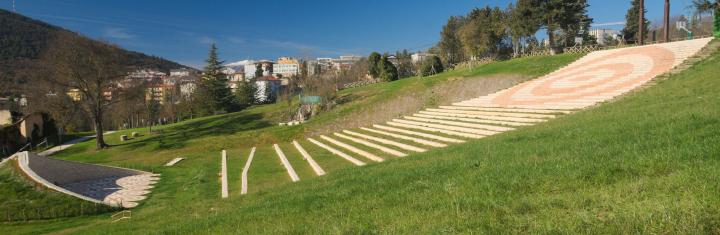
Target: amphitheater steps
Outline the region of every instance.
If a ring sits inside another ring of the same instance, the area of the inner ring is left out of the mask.
[[[248,172],[249,170],[255,154],[256,149],[254,146],[251,150],[251,151],[244,167],[241,174],[241,194],[247,194],[248,184]]]
[[[433,109],[427,109],[427,111],[420,111],[419,113],[423,114],[440,115],[461,117],[465,117],[497,121],[504,121],[526,123],[531,123],[547,121],[545,119],[533,118],[506,117],[496,116],[477,114],[472,111],[460,110],[455,110]]]
[[[400,133],[413,135],[431,139],[450,143],[463,143],[466,141],[459,139],[455,138],[451,138],[433,134],[416,131],[412,130],[408,130],[402,129],[398,127],[393,127],[375,124],[373,127],[385,130],[392,131]],[[403,123],[398,125],[403,126]],[[409,126],[413,126],[411,125],[406,125]],[[440,131],[436,131],[434,132],[438,132]]]
[[[387,145],[391,145],[402,149],[405,150],[416,152],[424,152],[428,150],[414,146],[402,143],[395,141],[382,138],[360,133],[347,130],[345,130],[342,132],[352,135],[366,139],[371,140]]]
[[[229,193],[228,193],[227,162],[227,157],[226,150],[222,150],[221,153],[221,170],[220,174],[221,180],[221,197],[224,198],[228,198]]]
[[[498,112],[512,112],[525,113],[546,114],[569,114],[573,111],[561,110],[539,109],[527,109],[507,108],[489,107],[467,106],[439,106],[440,109],[444,109],[467,110],[483,111]]]
[[[498,131],[494,131],[457,126],[442,124],[438,124],[429,122],[421,121],[416,121],[401,119],[393,119],[392,122],[429,128],[440,130],[451,131],[456,133],[460,133],[473,134],[477,136],[481,136],[482,137],[492,135],[499,133]],[[473,138],[475,137],[469,136],[464,136],[469,138]],[[451,134],[450,132],[446,134]]]
[[[482,124],[453,121],[435,119],[431,118],[427,118],[411,116],[405,116],[404,119],[420,122],[431,123],[435,123],[456,126],[474,128],[487,130],[492,131],[484,134],[489,135],[495,134],[501,132],[514,130],[514,128],[497,126],[488,125]]]
[[[326,174],[325,172],[317,163],[312,157],[297,141],[293,140],[293,144],[297,151],[302,155],[304,160],[306,160],[316,174],[316,175],[321,176]]]
[[[366,151],[360,149],[349,144],[345,143],[324,135],[320,135],[320,139],[321,138],[335,145],[345,149],[349,151],[376,162],[382,162],[385,160],[384,159],[376,155]]]
[[[366,131],[391,137],[399,139],[408,140],[417,143],[433,147],[445,147],[448,145],[441,143],[437,142],[423,139],[409,136],[405,135],[397,134],[379,130],[368,128],[362,127],[361,129]]]
[[[295,182],[299,181],[300,179],[299,177],[283,152],[280,148],[278,144],[274,144],[273,146],[282,164],[286,169],[292,181]]]
[[[390,148],[386,147],[360,139],[352,137],[342,134],[338,133],[334,133],[334,135],[347,140],[372,148],[376,149],[385,153],[398,157],[403,157],[407,156],[407,154]]]
[[[502,121],[498,121],[482,119],[459,117],[443,115],[421,114],[414,114],[413,116],[417,117],[435,119],[446,120],[461,121],[475,123],[494,124],[508,126],[528,126],[533,124],[526,123],[512,122]]]
[[[310,138],[307,139],[307,140],[321,148],[322,148],[336,155],[341,157],[358,166],[363,166],[367,164],[363,162],[341,151],[334,148],[314,139]]]

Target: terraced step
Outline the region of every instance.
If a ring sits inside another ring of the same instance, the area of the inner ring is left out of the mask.
[[[228,198],[229,192],[228,194],[228,189],[227,168],[227,159],[226,150],[222,150],[221,153],[221,170],[220,174],[221,178],[221,197],[224,198]]]
[[[373,148],[392,155],[398,157],[404,157],[408,154],[392,149],[376,144],[360,139],[359,139],[345,135],[338,133],[334,133],[336,136],[364,145],[368,147]]]
[[[452,110],[448,110],[434,109],[438,111],[419,111],[420,114],[447,116],[457,117],[472,118],[480,119],[484,120],[503,121],[521,123],[534,123],[543,122],[547,119],[527,118],[505,117],[498,116],[480,115],[470,113],[460,112],[455,112]]]
[[[524,113],[504,112],[498,112],[480,111],[468,110],[446,109],[440,109],[428,108],[427,111],[443,112],[458,113],[478,115],[494,116],[507,117],[529,118],[544,119],[548,119],[555,118],[556,115],[544,114],[528,114]]]
[[[250,168],[251,164],[253,160],[256,149],[254,146],[251,150],[251,151],[244,167],[241,174],[241,194],[247,194],[248,186],[248,172]]]
[[[278,144],[274,144],[273,146],[276,152],[278,157],[279,157],[282,164],[286,169],[292,181],[295,182],[299,181],[300,179],[299,177],[292,166],[289,162],[285,155],[280,148]]]
[[[312,157],[297,141],[293,140],[293,144],[303,157],[304,160],[306,160],[313,170],[318,176],[321,176],[326,174],[324,170],[318,165]]]
[[[355,132],[347,130],[345,130],[342,132],[352,135],[371,140],[388,145],[390,145],[406,150],[417,152],[424,152],[427,150],[425,149],[398,142],[373,136],[368,135]]]
[[[330,137],[324,135],[320,135],[320,139],[321,138],[333,144],[341,147],[347,150],[364,157],[373,161],[379,162],[383,162],[385,160],[384,159],[378,156],[350,145],[334,139]]]
[[[432,128],[444,130],[475,134],[485,136],[493,135],[499,133],[498,131],[492,131],[488,130],[476,129],[468,127],[453,126],[451,125],[437,124],[425,122],[400,119],[393,119],[393,122],[412,125]]]
[[[413,137],[409,136],[392,133],[374,129],[361,127],[363,128],[360,129],[367,131],[392,137],[394,138],[412,141],[416,143],[434,147],[445,147],[448,145],[441,143],[427,140]]]
[[[482,138],[485,136],[470,133],[454,131],[450,130],[436,128],[428,127],[420,125],[410,124],[399,122],[391,121],[386,124],[397,127],[401,127],[420,130],[431,132],[443,133],[444,134],[451,135],[468,138],[477,139]]]
[[[493,124],[511,126],[529,126],[533,124],[527,123],[514,122],[502,121],[498,121],[482,119],[471,118],[459,117],[439,115],[423,114],[414,114],[413,116],[417,117],[434,119],[447,120],[451,120],[469,122],[478,123]]]
[[[414,135],[441,141],[452,143],[464,143],[465,141],[463,140],[452,138],[445,137],[426,133],[408,130],[398,128],[375,124],[374,127],[377,128],[395,132],[407,134]],[[400,124],[403,125],[405,124]],[[408,125],[411,126],[413,125]]]
[[[473,128],[482,129],[488,130],[496,132],[501,132],[514,130],[514,128],[497,126],[488,125],[472,123],[460,122],[454,121],[440,120],[436,119],[419,117],[408,116],[403,117],[408,120],[430,123],[436,123],[457,126]],[[486,135],[491,135],[490,133]]]
[[[358,166],[363,166],[367,164],[341,151],[331,147],[323,143],[311,138],[308,138],[307,140],[323,149],[327,150],[330,152],[343,158]]]
[[[547,114],[569,114],[573,112],[569,110],[563,110],[541,109],[529,109],[507,108],[490,107],[476,106],[459,106],[455,105],[453,106],[439,106],[440,109],[444,109],[467,110],[483,111],[500,112],[513,112],[524,113]]]

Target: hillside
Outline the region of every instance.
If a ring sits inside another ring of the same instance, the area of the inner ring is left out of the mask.
[[[39,58],[48,45],[58,32],[69,32],[68,30],[40,21],[29,18],[6,10],[0,9],[0,72],[0,80],[5,81],[14,81],[18,83],[29,82],[23,80],[26,76],[20,75],[27,70],[33,70],[28,66],[35,60]],[[158,69],[166,72],[172,69],[188,67],[159,57],[146,55],[142,53],[124,50],[123,52],[128,65],[140,68],[147,68]]]
[[[203,118],[162,127],[160,134],[143,136],[126,143],[112,142],[117,145],[108,151],[94,152],[91,142],[80,143],[57,156],[65,159],[122,166],[162,173],[163,179],[147,201],[134,210],[132,219],[114,223],[106,215],[0,225],[2,229],[19,234],[47,232],[99,234],[121,234],[142,231],[157,233],[230,233],[240,231],[259,233],[486,233],[600,233],[604,234],[653,233],[711,234],[720,232],[720,199],[716,196],[720,189],[720,152],[715,143],[720,142],[720,99],[715,95],[720,87],[719,51],[714,51],[710,57],[694,64],[685,71],[664,77],[653,85],[630,93],[614,101],[513,131],[384,162],[357,168],[329,154],[312,155],[330,174],[314,178],[306,165],[294,163],[302,180],[291,184],[269,145],[319,130],[328,123],[345,124],[344,117],[353,117],[369,106],[378,107],[394,100],[406,100],[404,93],[416,94],[421,90],[430,90],[454,80],[480,80],[506,76],[538,76],[563,66],[578,57],[560,56],[529,58],[485,65],[471,70],[450,72],[430,78],[413,78],[349,91],[340,95],[364,92],[357,97],[303,126],[279,127],[272,123],[281,104],[263,106],[237,113]],[[219,149],[228,149],[231,198],[223,200],[219,198]],[[240,171],[251,146],[256,146],[258,151],[251,170],[253,191],[246,195],[239,195]],[[177,155],[188,159],[171,168],[160,166]],[[421,101],[435,105],[448,101]],[[119,132],[107,139],[117,141]],[[300,161],[300,156],[293,154],[290,158]],[[290,149],[284,142],[281,148]],[[303,141],[303,146],[313,146]]]

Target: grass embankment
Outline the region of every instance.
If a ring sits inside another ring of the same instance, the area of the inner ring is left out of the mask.
[[[206,161],[211,157],[199,155],[176,168],[164,170],[163,180],[147,203],[133,213],[133,220],[110,224],[107,219],[83,218],[43,222],[34,224],[5,224],[6,230],[24,233],[54,229],[87,233],[230,233],[241,231],[260,233],[518,233],[649,233],[720,234],[720,150],[720,98],[716,95],[720,87],[720,52],[708,59],[647,89],[629,95],[617,101],[534,126],[397,160],[334,172],[333,177],[320,177],[241,197],[218,200],[217,161]]]
[[[2,198],[0,205],[0,221],[6,222],[11,221],[24,221],[53,218],[70,217],[74,216],[98,214],[117,210],[114,208],[89,202],[83,201],[67,195],[48,190],[35,187],[26,180],[23,176],[19,175],[18,170],[14,168],[17,161],[11,160],[0,167],[0,194]]]

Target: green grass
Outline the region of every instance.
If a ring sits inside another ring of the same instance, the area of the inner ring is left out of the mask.
[[[274,127],[264,127],[260,131],[245,127],[263,123],[262,119],[247,121],[242,116],[262,113],[262,107],[235,114],[205,118],[163,128],[163,134],[144,136],[124,145],[97,153],[91,150],[91,141],[77,146],[62,154],[63,158],[148,169],[162,173],[162,179],[149,198],[133,212],[133,219],[112,224],[106,216],[96,216],[0,225],[2,230],[17,234],[53,231],[70,233],[109,234],[142,233],[232,233],[241,231],[253,233],[468,233],[560,233],[567,234],[584,233],[607,234],[649,233],[720,234],[720,147],[720,97],[716,95],[720,87],[720,52],[682,73],[614,102],[518,130],[399,159],[358,167],[304,140],[300,142],[329,174],[291,182],[270,144],[260,145],[250,173],[256,180],[250,183],[251,194],[237,197],[238,175],[230,182],[231,198],[219,200],[219,149],[227,148],[235,165],[243,165],[249,152],[245,142],[273,141]],[[176,156],[189,158],[175,167],[166,168],[157,167]],[[282,148],[287,153],[295,150],[289,144]],[[240,166],[233,166],[232,174],[239,174]],[[298,126],[304,130],[312,125]]]

